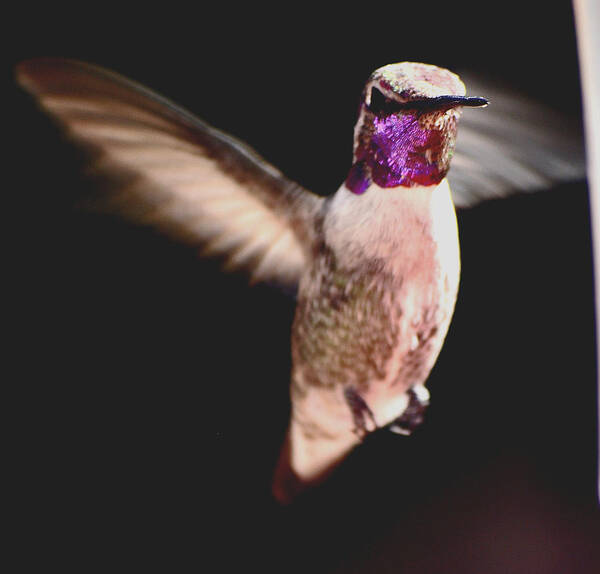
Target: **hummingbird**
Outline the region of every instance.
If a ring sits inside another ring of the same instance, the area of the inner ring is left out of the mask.
[[[425,63],[403,62],[380,67],[371,74],[362,92],[354,134],[352,165],[338,190],[324,198],[294,183],[245,144],[211,126],[160,95],[113,72],[79,61],[48,58],[24,61],[16,69],[17,81],[74,141],[88,150],[92,172],[103,177],[103,193],[110,209],[198,249],[200,256],[221,256],[227,270],[245,269],[250,283],[269,282],[296,290],[297,304],[291,331],[290,423],[273,476],[272,494],[280,503],[289,503],[305,489],[323,482],[369,434],[383,427],[407,435],[421,422],[430,396],[424,384],[442,348],[453,314],[460,278],[460,254],[454,202],[464,206],[477,201],[477,189],[469,189],[470,179],[489,194],[498,193],[498,180],[510,185],[510,166],[500,153],[496,163],[503,172],[490,184],[483,182],[478,153],[490,140],[475,137],[470,153],[455,153],[458,123],[464,108],[487,106],[486,98],[468,96],[460,77],[446,69]],[[518,177],[533,185],[542,170],[519,165]],[[454,200],[447,177],[454,155],[459,166]],[[500,134],[504,119],[496,124]]]

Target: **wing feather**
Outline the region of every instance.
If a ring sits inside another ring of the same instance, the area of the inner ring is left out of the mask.
[[[546,106],[486,81],[460,73],[470,93],[485,95],[490,101],[490,106],[481,112],[474,110],[463,113],[460,122],[455,154],[448,177],[457,207],[468,207],[484,200],[502,197],[512,193],[542,190],[563,182],[585,178],[585,158],[582,132],[578,122]]]
[[[322,199],[290,181],[241,142],[213,128],[159,95],[112,72],[80,62],[60,59],[42,59],[23,62],[17,68],[17,81],[36,98],[41,108],[59,121],[69,135],[89,149],[92,159],[89,171],[103,180],[104,208],[117,211],[138,222],[155,226],[172,236],[198,247],[201,255],[218,254],[226,257],[227,267],[248,269],[252,280],[271,281],[293,286],[298,280],[312,252],[314,215],[321,209]]]

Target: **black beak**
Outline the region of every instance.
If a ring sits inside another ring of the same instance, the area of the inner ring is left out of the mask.
[[[404,106],[421,110],[446,109],[462,106],[469,107],[484,107],[488,105],[489,101],[482,97],[452,96],[448,95],[446,96],[441,96],[419,100],[414,100],[406,103]]]
[[[441,96],[438,98],[434,98],[434,100],[439,100],[440,104],[444,105],[444,106],[448,105],[451,107],[463,106],[472,107],[483,107],[488,106],[489,102],[486,98],[480,97],[454,96]]]

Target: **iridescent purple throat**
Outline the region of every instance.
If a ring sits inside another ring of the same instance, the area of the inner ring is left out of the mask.
[[[419,112],[400,113],[381,117],[374,115],[370,118],[365,118],[365,122],[371,121],[371,125],[368,133],[359,138],[360,142],[355,154],[355,161],[346,180],[346,186],[354,193],[363,194],[372,182],[383,188],[400,186],[431,185],[438,184],[444,177],[448,170],[454,136],[454,122],[444,130],[426,128],[419,124]]]

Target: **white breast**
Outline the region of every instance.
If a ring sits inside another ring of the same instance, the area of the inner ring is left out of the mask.
[[[458,283],[459,265],[458,235],[455,213],[447,180],[445,178],[438,186],[382,188],[373,183],[362,195],[353,194],[343,185],[331,201],[324,223],[325,242],[340,257],[341,261],[349,266],[363,258],[379,258],[387,262],[393,268],[399,266],[404,274],[433,264],[442,266],[452,282]]]
[[[443,180],[438,186],[383,189],[373,184],[363,195],[357,195],[342,187],[333,199],[324,223],[325,240],[341,265],[352,268],[363,261],[376,258],[384,263],[386,271],[392,273],[398,280],[396,298],[401,308],[397,315],[400,337],[396,348],[385,369],[386,379],[372,386],[367,399],[379,425],[387,424],[402,413],[406,405],[406,389],[414,384],[423,383],[441,348],[453,313],[460,273],[460,258],[456,217],[447,181]],[[436,328],[435,335],[428,340],[428,349],[420,356],[424,369],[412,377],[406,366],[424,334],[433,324]]]

